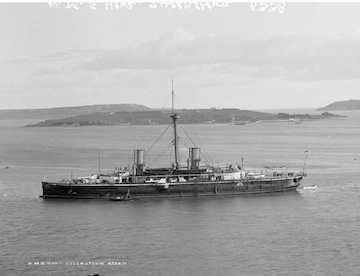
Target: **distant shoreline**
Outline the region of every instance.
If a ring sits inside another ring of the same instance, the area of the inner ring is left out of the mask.
[[[0,120],[3,126],[12,126],[11,120],[16,126],[39,127],[54,127],[58,126],[65,127],[106,126],[147,125],[162,125],[170,123],[171,109],[152,109],[145,106],[132,104],[121,104],[119,105],[100,105],[73,107],[42,109],[36,110],[0,110]],[[180,116],[179,123],[184,124],[226,124],[243,125],[256,122],[260,123],[287,122],[299,123],[302,121],[332,119],[339,119],[347,116],[334,114],[327,112],[322,112],[314,108],[278,109],[268,109],[246,110],[231,108],[211,108],[207,109],[183,109],[175,110]]]
[[[184,124],[224,124],[245,125],[250,123],[263,122],[288,122],[299,123],[302,121],[313,120],[336,119],[341,118],[346,116],[333,114],[328,112],[324,112],[320,115],[280,113],[277,114],[246,110],[232,109],[216,109],[181,110],[174,110],[180,116],[179,123]],[[70,127],[95,126],[110,126],[133,125],[165,125],[171,122],[170,117],[173,111],[140,111],[138,112],[113,112],[95,113],[50,120],[43,120],[35,124],[26,125],[29,127],[55,127],[59,126]]]

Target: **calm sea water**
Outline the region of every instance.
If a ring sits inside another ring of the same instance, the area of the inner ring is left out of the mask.
[[[132,150],[136,148],[148,149],[167,126],[139,126],[59,128],[21,128],[24,122],[0,120],[0,275],[9,275],[114,275],[360,275],[360,182],[360,112],[341,112],[348,115],[347,119],[293,123],[259,123],[242,126],[228,125],[184,125],[185,132],[179,133],[183,144],[190,145],[188,133],[201,149],[209,163],[234,164],[244,158],[246,167],[286,165],[301,168],[304,164],[305,150],[309,150],[306,166],[308,175],[301,186],[317,185],[317,189],[311,190],[300,189],[296,192],[261,196],[143,200],[131,202],[117,202],[90,200],[44,200],[40,198],[42,180],[74,176],[85,176],[98,171],[100,150],[100,165],[102,172],[132,163]],[[164,157],[158,152],[167,153],[171,146],[171,133],[166,133],[150,152],[146,159],[148,165],[158,166],[170,163],[170,157]],[[182,161],[186,161],[187,153],[185,149],[181,151]]]

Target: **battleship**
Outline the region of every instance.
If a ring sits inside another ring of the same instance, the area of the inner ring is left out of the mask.
[[[241,165],[216,166],[207,164],[201,164],[201,149],[197,147],[188,148],[188,157],[186,165],[180,164],[178,126],[179,114],[174,111],[174,91],[172,88],[172,108],[171,115],[173,130],[173,149],[174,159],[170,167],[150,168],[146,166],[146,151],[142,149],[134,149],[133,165],[123,168],[117,168],[111,173],[103,174],[99,172],[88,177],[55,181],[42,181],[42,193],[41,197],[45,199],[52,198],[75,199],[104,199],[116,201],[130,201],[143,198],[181,197],[222,196],[249,195],[292,191],[296,191],[306,174],[303,169],[298,172],[289,172],[284,168],[276,171],[267,169],[255,170],[246,170],[241,161]]]

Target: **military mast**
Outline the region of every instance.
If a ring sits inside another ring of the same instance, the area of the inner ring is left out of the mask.
[[[180,158],[179,153],[179,138],[177,132],[177,121],[180,117],[180,115],[179,115],[174,112],[174,95],[173,82],[173,78],[172,81],[172,115],[171,117],[173,121],[174,131],[174,139],[175,157],[175,169],[179,169]]]

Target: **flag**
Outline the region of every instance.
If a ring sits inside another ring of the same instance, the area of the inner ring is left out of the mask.
[[[305,151],[304,152],[304,153],[308,153],[308,150],[307,150]]]

